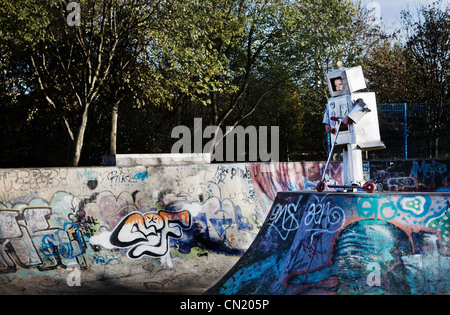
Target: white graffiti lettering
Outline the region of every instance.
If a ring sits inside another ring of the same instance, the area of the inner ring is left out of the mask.
[[[131,247],[128,251],[128,257],[132,259],[137,259],[145,255],[156,257],[160,257],[167,254],[169,247],[169,237],[177,238],[181,238],[183,234],[182,229],[190,228],[191,222],[191,214],[186,210],[178,212],[169,212],[161,210],[158,212],[148,212],[144,214],[137,212],[131,213],[122,219],[108,238],[112,246],[126,248]],[[93,237],[91,244],[97,240]]]
[[[304,226],[312,226],[312,228],[307,230],[314,232],[311,236],[311,242],[313,236],[319,233],[330,233],[332,234],[340,230],[343,226],[345,222],[345,215],[344,211],[341,207],[337,206],[331,207],[331,201],[324,201],[327,196],[326,196],[319,200],[319,199],[315,194],[314,197],[314,201],[308,203],[306,210],[306,214],[304,218]]]
[[[296,203],[291,203],[283,205],[279,204],[275,205],[268,222],[269,232],[273,229],[275,229],[283,240],[286,240],[290,232],[297,230],[299,227],[299,222],[295,217],[295,213],[299,210],[299,206],[303,196],[300,196]]]

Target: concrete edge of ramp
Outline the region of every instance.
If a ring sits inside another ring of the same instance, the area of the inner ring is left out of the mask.
[[[204,294],[248,295],[335,294],[450,294],[450,247],[449,242],[450,220],[450,192],[436,193],[320,193],[303,191],[278,193],[264,224],[251,246],[231,270]]]

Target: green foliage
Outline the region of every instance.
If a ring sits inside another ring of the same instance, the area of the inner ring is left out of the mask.
[[[414,17],[410,11],[404,11],[402,15],[403,25],[403,33],[394,34],[394,38],[387,38],[371,48],[366,59],[366,76],[369,80],[369,87],[378,94],[378,102],[384,103],[434,102],[438,103],[448,101],[448,79],[450,75],[450,44],[449,33],[450,25],[449,6],[442,10],[440,2],[429,6],[421,6],[418,10],[418,16]]]
[[[324,80],[324,74],[335,69],[339,59],[347,66],[363,65],[370,88],[377,93],[380,102],[401,102],[448,98],[448,22],[448,9],[437,9],[437,5],[422,8],[420,21],[404,14],[408,33],[404,40],[396,42],[366,22],[367,13],[358,2],[347,0],[177,0],[173,1],[159,0],[128,1],[118,0],[80,0],[81,25],[73,28],[67,25],[66,1],[0,0],[0,109],[2,117],[8,117],[3,129],[17,134],[21,141],[10,139],[2,133],[4,151],[0,162],[9,166],[80,164],[99,164],[101,155],[116,151],[120,153],[139,152],[169,152],[174,140],[170,138],[171,129],[180,124],[192,126],[194,117],[203,117],[203,123],[222,127],[238,125],[280,125],[282,160],[325,159],[325,136],[321,123],[328,92]],[[54,150],[38,153],[36,149],[53,142]],[[42,126],[42,132],[32,132],[38,126]],[[21,152],[21,161],[12,152]]]
[[[406,45],[416,65],[419,75],[417,79],[420,94],[429,101],[441,102],[447,100],[450,72],[450,4],[447,4],[446,8],[441,8],[442,1],[437,1],[433,5],[423,6],[419,10],[419,16],[416,21],[409,12],[404,12],[403,17],[405,27],[409,34]]]

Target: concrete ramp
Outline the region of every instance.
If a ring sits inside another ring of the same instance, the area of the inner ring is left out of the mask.
[[[318,193],[306,192],[282,192],[278,193],[264,224],[252,245],[236,264],[218,283],[208,290],[205,294],[241,294],[245,295],[260,294],[280,295],[313,294],[450,294],[450,246],[449,242],[450,222],[450,196],[449,192],[435,193],[383,193],[377,194],[355,193]]]

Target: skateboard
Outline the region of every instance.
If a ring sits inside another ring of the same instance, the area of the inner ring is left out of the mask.
[[[342,192],[355,192],[363,190],[368,193],[374,193],[376,188],[376,186],[374,183],[370,182],[365,183],[365,184],[360,186],[356,185],[352,186],[346,185],[331,185],[327,186],[325,182],[322,181],[317,184],[316,189],[319,192],[323,192],[327,187],[330,188],[342,189]]]

